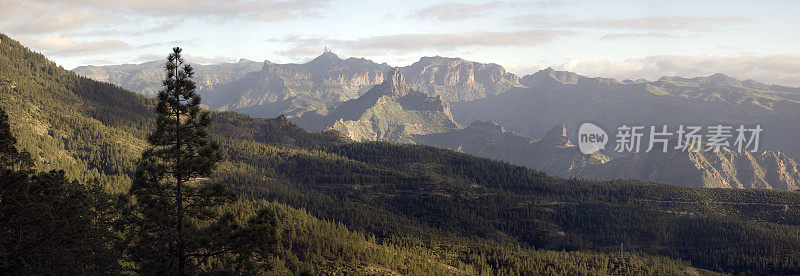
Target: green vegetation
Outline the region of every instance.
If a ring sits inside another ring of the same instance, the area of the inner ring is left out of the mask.
[[[0,252],[0,270],[5,274],[23,275],[52,273],[57,271],[61,274],[112,274],[118,272],[120,268],[118,261],[122,256],[113,248],[120,238],[112,231],[113,221],[118,217],[120,209],[113,205],[112,198],[96,188],[86,187],[74,181],[69,181],[61,171],[37,172],[31,171],[32,160],[27,152],[21,152],[16,149],[16,140],[11,134],[6,113],[0,107],[0,180]]]
[[[272,246],[276,240],[275,234],[276,222],[273,214],[265,210],[258,211],[256,216],[249,219],[246,226],[241,225],[230,212],[219,212],[219,208],[236,200],[236,196],[223,183],[208,181],[208,177],[221,159],[218,144],[208,139],[206,129],[211,122],[208,112],[200,110],[200,97],[195,93],[194,72],[192,67],[184,62],[180,48],[174,47],[166,64],[165,88],[158,95],[156,130],[147,138],[152,147],[144,151],[138,164],[130,194],[135,201],[132,214],[125,217],[130,228],[128,234],[131,256],[141,274],[172,274],[185,275],[201,272],[225,272],[237,274],[249,274],[267,269],[266,261],[272,254]]]
[[[214,211],[232,214],[231,221],[247,225],[262,209],[275,214],[278,230],[271,273],[408,274],[706,274],[708,270],[731,273],[800,274],[800,255],[793,249],[800,245],[800,194],[794,192],[754,190],[703,189],[629,181],[600,182],[559,179],[518,166],[430,147],[379,142],[352,142],[333,132],[309,133],[289,123],[286,118],[256,119],[230,112],[212,113],[208,137],[219,144],[222,160],[208,178],[213,183],[224,183],[238,194],[238,201],[219,207]],[[100,188],[124,198],[136,169],[135,162],[146,147],[145,136],[155,129],[154,101],[110,85],[98,83],[58,68],[39,54],[32,53],[4,35],[0,35],[0,105],[8,111],[12,134],[19,138],[19,148],[30,151],[37,170],[44,171],[55,168],[65,170],[65,178],[82,187],[51,194],[78,195],[84,190],[92,191],[99,200],[81,201],[90,206],[104,206],[105,201]],[[119,265],[125,271],[143,267],[137,260],[108,246],[91,251],[119,262],[96,261],[75,253],[70,255],[90,263],[71,266],[47,265],[49,271],[88,273],[99,271],[93,264]],[[129,232],[101,224],[84,223],[70,227],[91,227],[102,240],[74,237],[78,240],[106,245],[129,239]],[[44,260],[71,249],[67,246],[42,248]],[[231,271],[223,266],[229,259],[210,260],[207,271]],[[20,192],[5,185],[0,203],[9,204],[6,198]],[[3,243],[23,236],[4,230]],[[18,213],[2,211],[3,220],[21,217]],[[11,257],[25,256],[6,249]],[[104,218],[90,212],[85,217]],[[58,211],[81,210],[86,206]],[[125,211],[115,206],[109,211]],[[31,208],[13,207],[26,212]],[[18,273],[42,271],[30,269]],[[16,174],[19,169],[5,169]]]

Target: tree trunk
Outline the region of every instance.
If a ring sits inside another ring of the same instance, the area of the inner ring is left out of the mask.
[[[179,165],[181,160],[181,148],[182,146],[180,134],[180,127],[181,123],[180,112],[180,86],[177,81],[179,80],[178,72],[180,64],[177,64],[175,71],[176,84],[175,85],[175,93],[177,105],[175,106],[176,120],[176,161],[175,166],[176,190],[177,219],[178,241],[178,264],[179,268],[178,272],[180,276],[186,275],[185,266],[186,268],[186,260],[184,244],[183,226],[184,216],[182,198],[182,188],[183,180]],[[177,59],[176,62],[180,62]]]

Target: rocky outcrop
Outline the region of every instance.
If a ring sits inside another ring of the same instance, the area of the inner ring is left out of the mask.
[[[449,104],[439,98],[434,98],[413,89],[406,83],[403,75],[397,68],[393,68],[388,71],[382,83],[375,86],[358,98],[344,102],[326,115],[321,115],[315,112],[308,112],[294,119],[294,122],[304,128],[316,131],[327,129],[336,129],[346,136],[356,140],[386,140],[408,142],[413,135],[443,132],[459,128],[450,114]]]
[[[562,125],[559,125],[547,131],[545,136],[540,142],[547,145],[555,147],[562,147],[560,148],[570,147],[574,146],[570,140],[567,136],[566,126]]]
[[[253,72],[238,80],[217,86],[212,97],[208,98],[210,108],[238,111],[261,117],[273,117],[285,112],[288,116],[296,116],[310,110],[320,110],[324,113],[327,108],[348,100],[357,98],[373,86],[379,84],[383,81],[385,71],[389,69],[388,65],[375,63],[367,60],[354,58],[342,59],[331,52],[326,52],[306,64],[277,64],[266,61],[260,71]]]
[[[417,62],[409,66],[401,68],[402,73],[408,78],[409,85],[420,91],[432,96],[439,96],[446,101],[452,102],[459,101],[468,101],[494,95],[502,94],[512,87],[520,86],[518,77],[512,73],[506,72],[504,68],[496,64],[485,64],[468,61],[458,58],[446,58],[438,56],[434,57],[423,57]]]

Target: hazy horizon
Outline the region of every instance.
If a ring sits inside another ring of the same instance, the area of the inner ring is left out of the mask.
[[[570,71],[591,78],[599,77],[608,78],[613,78],[619,81],[626,81],[624,80],[636,81],[642,79],[649,81],[656,81],[661,78],[666,77],[681,77],[685,78],[708,77],[712,75],[721,73],[735,78],[735,77],[721,72],[717,72],[704,75],[662,75],[655,78],[639,78],[635,79],[629,78],[615,78],[611,76],[591,75],[582,74],[578,72]],[[243,61],[257,62],[272,61],[268,60],[252,60],[244,58],[235,61],[207,62],[206,63],[196,62],[190,59],[186,61],[192,63],[206,66],[210,65],[229,64],[234,64]],[[163,62],[163,59],[154,59],[135,63],[110,64],[106,65],[85,65],[77,66],[68,70],[75,70],[81,67],[92,66],[96,67],[113,66],[136,65],[152,62]],[[520,77],[526,76],[548,68],[560,71],[569,71],[569,70],[554,68],[551,65],[534,71],[522,74],[505,69],[507,71]],[[795,88],[800,88],[800,85],[793,85],[777,84],[759,80],[750,79],[736,78],[742,81],[752,80],[770,85],[778,85]],[[454,58],[462,58],[460,57],[438,56],[421,56],[418,60],[411,63],[399,65],[385,63],[388,65],[394,67],[404,67],[412,64],[422,58],[429,57]],[[311,61],[318,56],[315,56],[302,61],[282,63],[280,64],[304,64]],[[364,58],[362,57],[343,57],[334,52],[330,51],[341,59],[356,58]]]

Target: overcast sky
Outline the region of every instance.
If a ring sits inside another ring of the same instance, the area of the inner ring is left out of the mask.
[[[743,79],[753,79],[767,83],[800,86],[800,1],[548,1],[341,1],[151,0],[38,1],[0,0],[0,31],[43,53],[68,70],[81,65],[98,65],[135,63],[164,58],[172,46],[181,46],[191,61],[202,63],[231,62],[241,58],[282,63],[305,62],[320,54],[326,45],[341,57],[362,57],[396,66],[406,66],[425,56],[439,55],[500,64],[513,73],[523,75],[548,67],[594,76],[613,77],[619,79],[656,79],[663,75],[704,76],[719,72]]]

